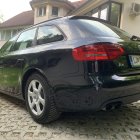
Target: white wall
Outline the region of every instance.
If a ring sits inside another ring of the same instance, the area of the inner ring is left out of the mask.
[[[49,16],[48,18],[50,10],[50,5],[46,5],[46,15],[44,16],[37,16],[38,6],[34,8],[34,24],[36,24],[42,22],[46,20],[48,20]]]
[[[46,16],[38,17],[37,14],[38,7],[35,7],[34,10],[35,11],[34,18],[34,24],[36,24],[50,19],[58,17],[56,16],[52,16],[52,5],[48,4],[47,3],[46,10]],[[58,18],[59,17],[67,16],[65,15],[67,14],[69,10],[63,7],[57,6],[59,5],[53,5],[59,8]]]
[[[140,15],[135,17],[136,16],[130,16],[130,10],[133,2],[140,4],[140,0],[112,0],[110,1],[115,1],[122,4],[123,7],[122,8],[121,24],[120,28],[121,28],[131,34],[134,35],[140,36]],[[86,4],[80,9],[79,9],[72,13],[72,14],[79,15],[83,15],[87,13],[93,9],[99,6],[108,1],[109,0],[91,0],[87,6]]]
[[[138,3],[140,4],[140,0],[115,0],[118,2],[123,3],[122,15],[121,20],[121,28],[126,31],[133,35],[135,35],[140,36],[140,15],[138,16],[133,16],[131,15],[130,17],[130,10],[133,2]]]
[[[0,41],[0,48],[3,46],[6,41]]]

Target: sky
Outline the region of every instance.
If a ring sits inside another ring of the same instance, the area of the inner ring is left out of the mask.
[[[4,20],[6,20],[16,15],[21,12],[29,10],[31,10],[30,3],[29,5],[30,0],[0,0],[0,15],[3,15]]]
[[[0,15],[4,15],[3,16],[4,21],[24,11],[32,10],[31,9],[29,2],[32,0],[0,0]],[[79,1],[77,0],[69,0],[73,2],[74,1]]]

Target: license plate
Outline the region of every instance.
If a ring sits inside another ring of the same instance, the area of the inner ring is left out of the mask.
[[[129,58],[130,58],[130,62],[133,68],[134,67],[140,67],[140,55],[130,55]]]

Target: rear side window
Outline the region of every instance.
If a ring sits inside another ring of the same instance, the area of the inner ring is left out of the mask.
[[[64,37],[60,31],[54,26],[41,26],[43,27],[39,27],[38,31],[37,40],[37,45],[45,44],[48,43],[60,41],[64,39]]]
[[[98,36],[107,37],[123,38],[131,37],[130,36],[130,35],[124,31],[123,31],[118,28],[105,23],[100,22],[95,20],[82,19],[79,19],[74,21],[74,22],[78,23],[78,27],[80,23],[80,25],[81,27],[86,29],[86,30],[94,35]]]
[[[11,47],[10,51],[22,50],[28,48],[32,46],[34,44],[32,44],[35,37],[36,32],[36,28],[29,30],[22,33],[21,34],[14,45]]]

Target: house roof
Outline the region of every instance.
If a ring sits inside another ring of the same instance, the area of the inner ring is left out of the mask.
[[[0,28],[7,28],[20,26],[24,26],[33,25],[34,23],[34,15],[33,11],[26,11],[24,12],[19,14],[0,24]]]
[[[88,1],[89,0],[78,0],[80,1],[73,2],[71,3],[75,6],[74,7],[78,8],[82,5]]]
[[[31,9],[31,11],[26,11],[21,13],[17,15],[2,23],[0,23],[0,28],[9,28],[21,26],[26,26],[33,25],[34,23],[34,13]],[[64,3],[71,7],[71,8],[75,9],[74,11],[80,7],[84,5],[84,3],[85,3],[90,0],[80,0],[75,2],[71,2],[67,0],[47,0],[49,2],[59,2]],[[30,2],[32,6],[32,4],[34,4],[42,2],[45,2],[46,0],[33,0]]]
[[[64,4],[68,6],[72,9],[74,8],[74,6],[70,1],[66,0],[31,0],[30,3],[30,4],[33,9],[33,5],[36,4],[40,4],[41,2],[44,3],[44,2],[51,3],[56,2],[57,3]]]
[[[83,9],[83,7],[85,7],[91,3],[95,2],[96,1],[98,0],[80,0],[84,2],[83,3],[69,13],[69,15],[74,14],[78,11]]]
[[[75,2],[70,2],[69,0],[33,0],[29,3],[31,3],[31,5],[35,3],[40,3],[42,1],[42,2],[47,1],[49,2],[50,1],[62,2],[66,3],[71,6],[74,6],[76,8],[80,7],[81,5],[88,1],[89,0],[79,0]]]

